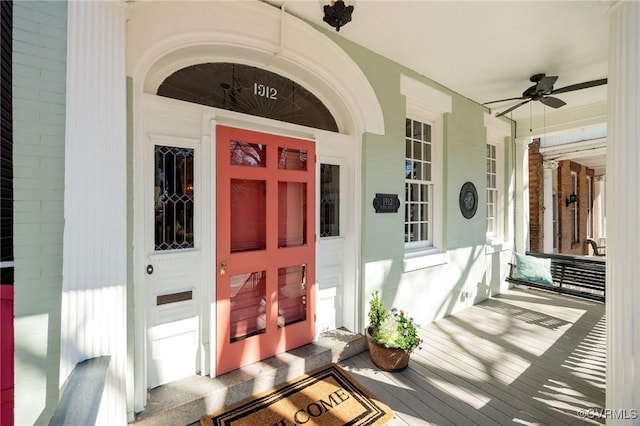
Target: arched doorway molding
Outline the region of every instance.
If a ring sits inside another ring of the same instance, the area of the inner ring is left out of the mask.
[[[127,32],[127,75],[131,78],[133,153],[133,281],[140,284],[146,275],[143,267],[145,256],[143,244],[144,210],[144,168],[143,153],[145,105],[165,78],[181,68],[203,62],[234,62],[267,69],[297,82],[318,97],[334,115],[341,135],[328,138],[350,144],[355,151],[354,166],[359,167],[362,133],[384,134],[384,124],[382,111],[374,92],[361,70],[345,52],[322,33],[300,20],[264,3],[258,2],[136,2],[129,4],[129,16]],[[146,404],[145,339],[145,315],[142,308],[132,311],[135,323],[134,410],[139,412]],[[144,296],[140,285],[134,285],[134,302],[139,303]],[[309,137],[314,135],[319,140],[327,138],[327,132],[310,130]],[[361,188],[359,173],[355,173],[353,186],[356,194]],[[354,201],[353,218],[360,217],[361,205]],[[360,240],[358,228],[354,227],[356,241]],[[360,255],[356,254],[356,264],[360,263]],[[283,127],[291,130],[290,124]]]
[[[306,23],[271,6],[258,2],[216,2],[198,3],[192,7],[168,2],[144,2],[131,5],[129,25],[129,38],[127,50],[128,75],[133,76],[135,91],[153,94],[165,78],[181,68],[203,62],[219,61],[236,62],[266,69],[296,81],[319,97],[334,115],[342,134],[384,133],[383,115],[375,93],[361,70],[346,53],[326,36]]]

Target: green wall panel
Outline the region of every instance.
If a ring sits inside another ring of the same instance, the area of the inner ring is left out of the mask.
[[[14,137],[14,169],[15,321],[15,424],[47,424],[58,401],[60,350],[60,322],[61,308],[64,181],[64,166],[66,39],[67,2],[15,1],[14,6],[14,66],[13,71]]]
[[[485,255],[486,227],[486,130],[484,124],[486,108],[394,62],[341,38],[338,34],[324,31],[351,56],[363,71],[376,94],[384,115],[385,135],[363,135],[361,169],[363,186],[362,243],[363,247],[362,304],[363,312],[367,313],[369,296],[373,290],[380,289],[385,303],[409,310],[423,324],[448,315],[500,291],[509,252]],[[403,74],[452,96],[453,111],[444,115],[442,168],[444,175],[444,220],[441,225],[448,257],[448,263],[408,272],[403,272],[404,246],[404,205],[398,214],[376,214],[372,206],[373,198],[377,192],[397,194],[404,201],[404,144],[406,99],[400,92],[400,79]],[[474,182],[479,198],[477,213],[472,219],[465,219],[459,209],[458,202],[460,187],[467,181]],[[474,292],[470,298],[463,294],[467,291]],[[366,327],[366,316],[361,320]]]

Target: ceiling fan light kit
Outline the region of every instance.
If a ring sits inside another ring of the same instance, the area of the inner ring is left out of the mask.
[[[559,108],[567,104],[564,101],[551,95],[585,89],[606,84],[607,78],[588,81],[559,88],[554,90],[553,87],[559,76],[547,76],[543,73],[539,73],[531,76],[529,80],[535,84],[524,91],[521,97],[516,97],[490,101],[482,104],[485,105],[502,102],[519,100],[520,102],[497,114],[496,117],[502,116],[532,101],[539,101],[545,105],[554,108]]]

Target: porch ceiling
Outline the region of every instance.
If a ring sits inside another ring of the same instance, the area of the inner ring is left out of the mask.
[[[360,0],[356,3],[352,21],[340,29],[339,35],[408,67],[478,103],[520,96],[531,84],[528,77],[537,73],[559,76],[555,88],[608,77],[608,1],[482,1],[412,0],[402,1]],[[545,130],[545,123],[555,123],[554,132],[567,130],[568,117],[582,125],[606,121],[607,85],[556,95],[568,104],[556,110],[536,101],[521,107],[508,115],[518,123],[518,136],[540,136]],[[319,26],[329,28],[322,20],[321,3],[317,0],[262,0]],[[514,105],[517,101],[492,104],[494,114]],[[593,111],[601,112],[596,118]]]
[[[603,124],[569,130],[553,135],[549,135],[541,138],[541,147],[540,151],[546,160],[572,160],[594,170],[596,176],[606,175],[606,124]]]

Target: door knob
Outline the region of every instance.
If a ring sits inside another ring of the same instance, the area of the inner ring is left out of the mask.
[[[148,266],[147,264],[146,270],[147,274],[151,275],[152,274],[154,270],[153,265],[149,264]]]
[[[226,262],[221,262],[219,267],[219,271],[220,275],[225,275],[226,273],[226,269],[227,267]]]

